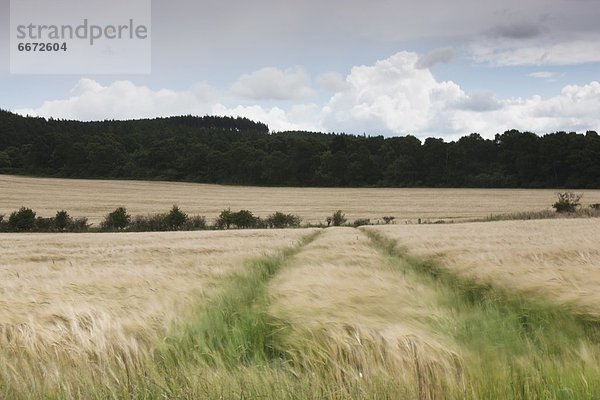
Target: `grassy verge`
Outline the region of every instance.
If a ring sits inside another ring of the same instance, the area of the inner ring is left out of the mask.
[[[280,323],[267,313],[268,302],[266,294],[267,283],[297,252],[317,237],[319,232],[305,237],[298,246],[285,250],[277,255],[251,261],[246,272],[233,278],[207,309],[197,313],[178,333],[166,340],[165,346],[159,349],[158,356],[165,362],[179,363],[193,361],[203,362],[211,366],[229,369],[245,365],[265,364],[281,358],[282,354],[276,350],[274,342],[277,332],[276,328]]]
[[[413,278],[434,286],[439,296],[439,303],[446,311],[448,318],[432,322],[432,329],[452,337],[462,347],[466,386],[460,392],[452,394],[451,398],[563,399],[594,399],[600,397],[600,321],[554,304],[546,300],[533,298],[456,275],[432,262],[420,260],[408,255],[392,241],[376,233],[366,230],[373,243],[390,261],[395,267]]]

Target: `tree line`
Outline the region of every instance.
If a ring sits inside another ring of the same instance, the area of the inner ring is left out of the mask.
[[[600,137],[594,130],[584,133],[558,132],[541,135],[513,130],[498,134],[492,139],[485,139],[475,132],[449,143],[439,138],[419,139],[413,136],[391,137],[291,131],[271,134],[267,125],[243,118],[186,116],[126,121],[83,122],[27,117],[0,110],[0,173],[72,178],[104,178],[185,181],[207,183],[277,186],[390,187],[555,188],[600,188]]]

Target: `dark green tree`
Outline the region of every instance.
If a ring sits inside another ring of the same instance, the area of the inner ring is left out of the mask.
[[[19,232],[30,231],[35,228],[36,218],[36,213],[32,210],[26,207],[22,207],[17,211],[11,213],[8,220],[8,227],[13,231]]]
[[[129,215],[124,207],[119,207],[112,212],[107,215],[101,225],[103,229],[112,230],[122,230],[126,228],[130,224],[131,220],[131,216]]]

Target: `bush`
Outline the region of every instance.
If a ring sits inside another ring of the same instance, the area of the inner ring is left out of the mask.
[[[166,215],[165,219],[165,223],[168,229],[174,231],[183,229],[188,221],[188,215],[181,211],[177,205],[173,205],[171,211]]]
[[[230,229],[230,228],[233,223],[233,214],[230,209],[226,209],[228,210],[223,210],[217,218],[215,225],[218,229]]]
[[[195,216],[188,218],[185,225],[185,229],[188,230],[201,230],[206,229],[207,226],[205,217],[203,216]]]
[[[344,215],[341,210],[337,210],[332,216],[327,218],[326,220],[329,227],[331,225],[336,226],[340,226],[346,223],[345,213]]]
[[[594,210],[600,211],[600,203],[595,203],[590,205],[590,208]],[[1,217],[0,220],[1,222]]]
[[[8,221],[8,226],[10,230],[18,232],[29,231],[34,230],[36,223],[36,213],[29,208],[21,207],[20,210],[12,213],[11,214]]]
[[[558,201],[551,207],[555,208],[558,213],[571,213],[575,212],[580,205],[580,201],[583,195],[572,192],[560,192],[562,193],[557,193]]]
[[[68,231],[73,232],[83,232],[87,231],[89,227],[88,220],[87,218],[84,217],[80,218],[73,219],[68,228]]]
[[[35,221],[35,229],[40,232],[51,232],[53,229],[54,222],[54,218],[47,218],[37,217]]]
[[[217,219],[215,223],[215,227],[219,229],[229,229],[233,226],[240,229],[256,228],[263,225],[263,221],[259,218],[255,217],[250,211],[246,210],[241,210],[237,212],[233,212],[229,209],[222,211]]]
[[[233,225],[240,229],[246,229],[253,228],[257,227],[260,220],[253,215],[251,211],[245,210],[240,210],[240,211],[232,214],[232,221]]]
[[[122,230],[126,228],[130,224],[131,220],[131,216],[129,215],[124,207],[119,207],[114,211],[108,214],[105,219],[101,224],[101,228],[107,230]]]
[[[352,225],[355,227],[363,226],[371,224],[370,219],[362,218],[364,219],[358,219],[354,221]]]
[[[386,225],[387,224],[388,224],[395,220],[395,217],[393,216],[384,216],[383,219]]]
[[[128,229],[132,231],[141,232],[166,231],[168,228],[166,222],[167,214],[157,214],[153,215],[144,216],[138,215],[132,218]]]
[[[298,227],[300,224],[300,219],[297,215],[291,214],[285,214],[280,212],[276,212],[273,214],[268,216],[265,221],[265,225],[270,228],[282,229],[292,227]]]
[[[67,211],[62,210],[57,212],[52,222],[53,228],[54,230],[61,231],[71,230],[73,224],[73,220]]]

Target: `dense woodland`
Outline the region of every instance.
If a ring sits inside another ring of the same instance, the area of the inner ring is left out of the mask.
[[[533,133],[513,130],[498,134],[491,140],[474,133],[452,142],[431,138],[422,141],[415,137],[360,136],[306,132],[290,132],[270,133],[267,125],[242,118],[189,116],[129,121],[82,122],[26,117],[0,110],[0,173],[75,178],[129,178],[149,180],[170,180],[212,183],[281,186],[362,186],[409,187],[600,188],[600,138],[594,130],[584,134],[560,132],[539,136]]]

